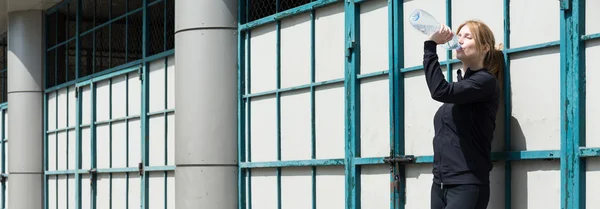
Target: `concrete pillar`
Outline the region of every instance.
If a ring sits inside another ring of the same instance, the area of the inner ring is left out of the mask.
[[[9,181],[8,194],[8,208],[38,209],[43,208],[43,107],[43,77],[42,56],[43,50],[42,40],[43,24],[41,11],[17,11],[8,13],[8,100],[10,104],[10,112],[8,116],[8,162]]]
[[[175,204],[178,209],[207,208],[236,209],[238,201],[237,184],[237,75],[237,0],[176,0],[175,5],[175,64],[177,69],[175,75],[176,126],[175,131],[175,196]]]

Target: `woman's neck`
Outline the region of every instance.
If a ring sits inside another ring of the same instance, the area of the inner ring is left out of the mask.
[[[483,69],[483,61],[478,61],[480,62],[472,62],[474,63],[467,62],[463,62],[463,65],[464,69],[468,69],[472,71],[477,71]]]

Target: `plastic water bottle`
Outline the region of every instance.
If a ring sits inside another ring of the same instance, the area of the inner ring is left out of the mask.
[[[420,9],[416,9],[410,14],[409,21],[413,27],[424,34],[428,36],[440,30],[441,25],[435,18],[428,13]],[[459,43],[458,44],[458,39],[456,35],[453,35],[453,38],[445,44],[442,44],[442,47],[449,50],[455,50],[461,47]]]

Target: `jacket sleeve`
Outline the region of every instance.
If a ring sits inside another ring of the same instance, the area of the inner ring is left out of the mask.
[[[496,80],[494,76],[488,73],[476,73],[469,77],[453,83],[448,83],[442,73],[436,50],[437,43],[429,40],[424,42],[424,58],[423,63],[426,81],[432,98],[437,101],[447,103],[458,103],[462,104],[479,102],[491,99],[496,88]]]

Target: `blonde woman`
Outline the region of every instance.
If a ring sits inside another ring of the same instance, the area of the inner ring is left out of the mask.
[[[492,168],[491,155],[491,144],[495,127],[496,116],[501,95],[504,60],[503,53],[495,48],[495,38],[490,28],[480,21],[467,21],[458,27],[457,34],[461,48],[456,51],[457,58],[463,63],[464,77],[459,70],[457,81],[450,83],[446,81],[440,66],[435,46],[448,42],[454,34],[446,25],[442,25],[441,29],[429,37],[424,43],[424,58],[423,63],[427,85],[433,99],[443,103],[434,116],[435,135],[433,141],[434,156],[433,171],[434,177],[431,192],[431,209],[487,209],[490,194],[489,181],[489,174]]]

